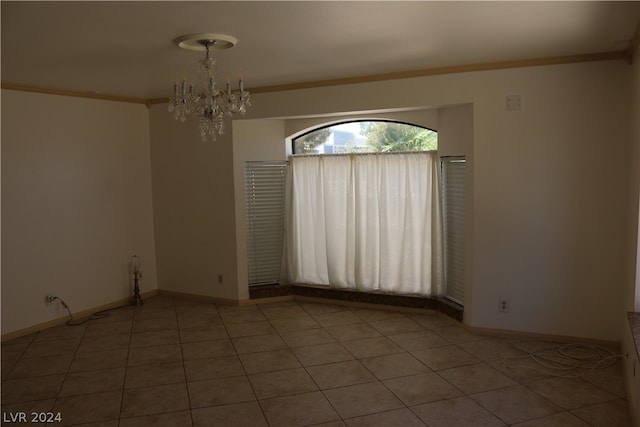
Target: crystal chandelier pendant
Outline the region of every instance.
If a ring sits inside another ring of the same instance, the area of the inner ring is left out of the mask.
[[[188,82],[184,78],[180,83],[176,82],[173,87],[173,95],[169,98],[168,111],[174,114],[174,119],[184,122],[189,115],[198,119],[201,138],[205,142],[212,142],[216,140],[216,135],[224,134],[225,117],[231,117],[236,114],[244,115],[250,104],[249,92],[245,91],[242,74],[238,82],[238,90],[232,91],[231,86],[228,80],[224,89],[220,91],[216,78],[216,61],[209,55],[212,49],[225,49],[233,47],[238,41],[231,36],[211,34],[192,34],[175,39],[179,47],[191,50],[205,51],[205,58],[200,60],[197,75],[194,82]]]

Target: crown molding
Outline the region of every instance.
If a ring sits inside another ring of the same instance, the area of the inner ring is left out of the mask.
[[[86,92],[56,89],[31,86],[2,81],[0,85],[1,89],[38,93],[64,96],[75,97],[123,102],[136,103],[150,105],[147,99],[105,94],[101,94],[93,92]]]
[[[598,61],[621,60],[631,63],[636,49],[640,43],[640,24],[629,49],[618,51],[551,57],[462,65],[395,72],[379,74],[293,83],[249,88],[248,91],[253,94],[326,87],[350,84],[365,83],[440,75],[517,68],[521,68]],[[147,105],[167,103],[169,98],[159,98],[145,99],[111,95],[36,87],[5,82],[1,82],[1,88],[5,89],[50,94],[145,104]]]

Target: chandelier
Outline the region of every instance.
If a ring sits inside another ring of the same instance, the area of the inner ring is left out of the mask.
[[[220,135],[224,133],[224,125],[225,117],[229,117],[235,114],[244,114],[250,105],[249,92],[245,91],[242,73],[238,82],[238,90],[232,91],[231,86],[228,79],[224,89],[220,89],[216,80],[216,62],[211,56],[211,50],[219,50],[231,48],[237,43],[237,39],[228,35],[210,34],[191,34],[180,37],[175,40],[179,47],[189,50],[205,51],[205,58],[200,60],[198,69],[194,81],[188,82],[184,77],[181,82],[176,81],[173,86],[173,93],[169,100],[168,111],[173,113],[175,119],[185,123],[187,116],[192,116],[198,119],[200,134],[204,142],[212,142],[216,140],[216,134]]]

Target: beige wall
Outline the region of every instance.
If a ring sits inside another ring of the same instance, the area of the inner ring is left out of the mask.
[[[461,104],[473,104],[473,210],[472,231],[471,300],[465,311],[465,321],[475,327],[516,330],[539,333],[616,340],[620,338],[620,318],[630,277],[625,272],[629,264],[629,167],[627,162],[614,162],[628,157],[630,148],[629,91],[631,68],[622,60],[471,73],[255,95],[249,119],[305,117],[389,109],[413,109]],[[522,95],[522,111],[506,111],[505,97],[512,94]],[[498,298],[511,299],[511,313],[498,312]]]
[[[60,303],[45,306],[44,295],[50,293],[62,298],[75,313],[128,298],[132,293],[132,282],[128,266],[134,253],[141,258],[143,271],[142,292],[157,289],[151,194],[148,109],[143,105],[2,90],[2,334],[10,333],[67,315]]]
[[[194,123],[175,123],[162,104],[149,110],[139,105],[3,91],[2,128],[2,306],[3,333],[64,315],[41,302],[45,292],[60,293],[76,311],[110,302],[129,294],[126,265],[132,253],[141,254],[146,267],[144,289],[154,288],[153,241],[155,236],[159,289],[230,299],[244,299],[247,295],[243,274],[238,186],[243,158],[283,157],[279,136],[288,134],[289,119],[386,111],[439,109],[438,126],[456,121],[455,114],[442,114],[443,107],[466,104],[471,117],[472,163],[471,263],[464,321],[471,326],[615,340],[620,338],[620,317],[633,284],[629,274],[632,219],[630,174],[634,171],[628,162],[614,162],[631,155],[631,78],[638,70],[621,61],[600,62],[469,73],[253,95],[253,106],[246,118],[234,122],[216,144],[201,143]],[[524,107],[518,112],[504,110],[506,95],[521,94]],[[497,298],[511,299],[511,314],[498,313]],[[149,191],[149,169],[154,187]],[[150,167],[147,140],[151,141]],[[255,145],[259,137],[266,145]]]
[[[150,108],[151,138],[151,158],[153,182],[153,200],[159,288],[164,290],[234,300],[239,298],[236,273],[235,227],[232,136],[232,126],[212,144],[201,142],[196,121],[181,123],[173,120],[172,115],[167,112],[166,105],[156,105]],[[221,274],[222,284],[218,279]]]

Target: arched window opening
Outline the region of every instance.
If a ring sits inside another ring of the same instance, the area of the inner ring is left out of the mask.
[[[292,153],[297,154],[336,154],[359,153],[388,152],[436,151],[438,144],[437,131],[427,128],[403,122],[387,120],[360,120],[333,124],[312,130],[292,139]]]

